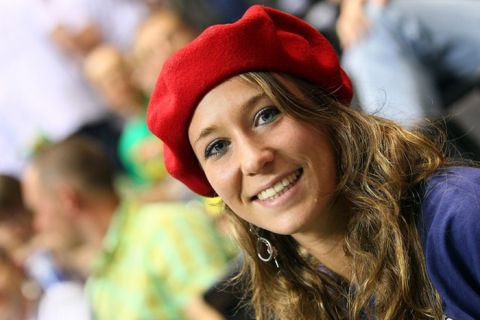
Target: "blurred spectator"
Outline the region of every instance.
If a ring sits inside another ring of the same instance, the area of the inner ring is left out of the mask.
[[[43,266],[45,259],[45,255],[47,260],[52,260],[49,269],[52,272],[44,276],[42,272],[36,279],[44,288],[48,287],[51,282],[57,282],[69,278],[73,278],[79,281],[85,280],[86,276],[90,271],[90,267],[89,260],[92,260],[93,255],[91,246],[82,239],[79,232],[71,222],[69,218],[55,200],[55,198],[41,193],[35,193],[31,192],[27,195],[23,189],[26,204],[33,213],[33,220],[31,223],[35,229],[35,234],[29,243],[24,243],[23,249],[16,256],[20,262],[29,264],[31,268],[31,275],[35,277],[36,273],[34,269],[37,263]],[[36,252],[44,252],[39,255],[35,255]]]
[[[104,0],[100,1],[90,0],[71,0],[67,1],[59,0],[44,0],[46,7],[51,18],[50,26],[50,30],[53,40],[67,53],[80,55],[88,53],[92,48],[101,43],[107,43],[112,45],[125,52],[130,49],[136,28],[149,12],[148,8],[142,1],[122,0]]]
[[[194,30],[198,33],[202,31],[210,25],[221,23],[229,23],[239,19],[251,2],[247,0],[143,0],[148,4],[155,10],[155,9],[159,8],[172,10],[182,17],[183,20]]]
[[[15,260],[17,264],[26,266],[26,261],[29,260],[32,266],[39,260],[32,258],[37,250],[43,251],[47,249],[53,249],[48,245],[55,236],[53,235],[48,235],[49,240],[47,242],[43,235],[36,234],[34,228],[33,217],[30,211],[26,207],[23,200],[20,181],[14,177],[6,175],[0,175],[0,246],[6,248]],[[49,219],[44,220],[36,219],[36,230],[44,228],[41,224],[54,223],[58,221]],[[71,230],[67,229],[65,233],[71,234]],[[42,284],[42,279],[37,278],[41,286]],[[52,270],[57,268],[52,262]],[[54,225],[59,226],[59,224]]]
[[[148,7],[142,1],[120,0],[105,0],[101,1],[87,0],[73,0],[69,1],[55,0],[44,0],[50,18],[50,32],[51,38],[57,45],[67,59],[76,64],[77,72],[83,76],[82,66],[84,57],[96,46],[104,43],[115,47],[124,52],[130,50],[135,30],[148,13]],[[109,151],[111,158],[115,160],[115,166],[121,168],[117,156],[118,134],[113,141],[103,123],[87,125],[78,130],[77,134],[102,141],[106,140],[104,147]]]
[[[0,268],[11,268],[12,278],[0,280],[0,294],[2,315],[11,314],[5,310],[9,305],[18,307],[33,316],[34,308],[37,315],[36,319],[60,320],[65,318],[83,320],[90,319],[88,306],[80,283],[70,280],[65,277],[49,252],[32,244],[34,233],[32,226],[32,215],[25,207],[22,198],[20,180],[10,176],[0,175],[0,247],[5,248],[6,252],[0,251]],[[8,301],[1,298],[6,289],[11,291],[8,295],[12,299]],[[6,319],[24,319],[20,316]],[[37,300],[41,297],[37,312]],[[2,270],[0,274],[9,274]]]
[[[60,49],[51,39],[55,23],[46,1],[18,0],[20,1],[0,1],[0,31],[3,35],[0,50],[0,149],[4,156],[0,161],[0,172],[19,176],[28,158],[38,141],[48,140],[57,141],[78,132],[94,137],[103,142],[103,146],[108,150],[115,146],[118,135],[118,130],[86,82],[79,68],[78,60]],[[113,158],[115,153],[109,153]]]
[[[341,2],[341,12],[337,25],[338,36],[343,47],[343,63],[353,80],[360,103],[366,110],[411,126],[423,121],[425,117],[436,117],[442,114],[442,93],[449,90],[452,84],[467,89],[480,79],[480,2],[473,0],[369,0],[346,0]]]
[[[179,15],[172,11],[164,9],[160,9],[153,12],[138,28],[135,36],[132,50],[133,62],[134,80],[143,91],[145,95],[149,96],[155,84],[158,75],[165,61],[171,54],[184,46],[194,38],[196,33]]]
[[[126,122],[120,138],[118,152],[123,165],[133,186],[129,191],[135,191],[143,200],[173,200],[183,198],[187,191],[181,184],[169,178],[164,167],[163,160],[162,143],[155,138],[146,126],[145,117],[147,99],[132,81],[131,76],[131,69],[119,50],[109,45],[102,45],[97,47],[86,56],[84,68],[86,74],[93,85],[104,99],[108,107],[115,113],[123,117]]]
[[[179,203],[158,203],[143,205],[130,201],[120,199],[114,187],[114,175],[111,164],[98,146],[85,139],[72,139],[51,146],[38,155],[27,169],[24,184],[27,203],[35,211],[35,215],[56,215],[56,219],[61,219],[60,211],[84,237],[100,250],[87,286],[96,319],[185,319],[185,314],[194,315],[198,319],[215,319],[218,314],[199,299],[201,293],[224,274],[228,257],[222,244],[209,219],[197,208]],[[57,212],[47,212],[44,201],[55,204]]]
[[[90,319],[89,310],[82,291],[79,285],[73,282],[60,282],[48,288],[39,300],[40,295],[36,291],[25,272],[17,265],[4,248],[0,247],[0,320],[86,320]]]
[[[69,279],[62,274],[53,258],[48,251],[36,250],[26,259],[25,267],[27,274],[38,283],[40,284],[43,293],[39,302],[37,313],[37,320],[62,320],[66,319],[73,320],[88,320],[92,319],[90,305],[85,294],[83,286],[80,282]]]
[[[131,80],[131,73],[130,68],[119,50],[111,45],[106,44],[102,44],[93,49],[86,57],[84,63],[84,72],[109,109],[123,118],[128,119],[142,114],[146,103],[146,98],[139,89],[135,86]]]

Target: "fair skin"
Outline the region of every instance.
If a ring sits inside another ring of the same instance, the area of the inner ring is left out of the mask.
[[[92,48],[101,43],[102,38],[101,33],[97,26],[93,24],[89,23],[82,28],[79,32],[73,33],[69,29],[69,28],[63,25],[58,25],[52,30],[51,35],[52,40],[62,49],[69,54],[82,56],[89,52]]]
[[[35,167],[29,166],[25,171],[22,181],[22,190],[26,206],[33,212],[33,224],[36,231],[40,233],[57,235],[61,238],[67,238],[67,234],[71,236],[76,234],[72,226],[68,216],[65,211],[62,204],[59,200],[57,192],[50,192],[41,184],[38,172]]]
[[[132,80],[130,69],[120,52],[114,47],[107,45],[103,45],[93,50],[85,59],[84,70],[89,79],[105,102],[107,107],[113,112],[125,119],[132,119],[144,113],[144,97],[141,91]],[[162,143],[152,135],[150,138],[144,138],[141,143],[136,144],[131,153],[136,162],[146,167],[158,166],[158,161],[162,160]],[[165,178],[163,173],[154,173],[158,185],[141,191],[138,195],[145,201],[171,200],[176,198],[179,192],[177,183]],[[146,66],[152,68],[151,64]]]
[[[342,208],[342,201],[335,201],[336,177],[336,160],[332,146],[325,132],[282,113],[261,90],[247,83],[237,76],[220,84],[205,95],[196,108],[188,131],[190,143],[212,187],[229,207],[241,218],[259,227],[278,234],[291,235],[316,258],[328,267],[348,279],[349,273],[346,267],[348,260],[343,251],[343,237],[348,215]]]
[[[93,201],[85,194],[80,193],[73,182],[59,180],[46,186],[40,179],[38,168],[31,164],[26,170],[22,180],[22,188],[26,204],[34,214],[33,218],[35,228],[38,233],[35,241],[37,246],[46,247],[53,250],[60,260],[70,267],[84,274],[89,272],[95,254],[102,244],[104,236],[107,231],[114,210],[118,204],[117,199],[113,198],[106,198],[102,201]],[[79,247],[77,243],[83,243]],[[73,246],[77,249],[72,250]],[[76,257],[80,254],[81,258]]]
[[[120,52],[115,48],[107,45],[103,45],[95,49],[86,56],[84,66],[85,73],[94,87],[106,103],[107,107],[124,118],[130,118],[142,112],[144,103],[143,96],[138,88],[131,82],[130,70],[123,57]]]
[[[27,319],[27,315],[29,312],[29,306],[27,301],[22,294],[21,289],[22,283],[25,279],[20,269],[13,265],[9,262],[0,260],[0,320],[19,319],[17,320]]]
[[[161,10],[147,20],[139,29],[135,37],[133,49],[133,54],[135,62],[134,80],[147,95],[151,93],[155,85],[157,77],[166,59],[176,51],[184,46],[194,38],[194,34],[181,20],[175,13],[165,10]]]
[[[340,14],[337,20],[336,27],[337,34],[341,45],[344,48],[348,48],[354,45],[364,37],[370,27],[370,22],[364,11],[364,7],[369,0],[340,0]],[[385,6],[390,0],[370,0],[371,4],[381,7]]]
[[[32,165],[27,168],[22,184],[26,203],[30,209],[34,212],[34,222],[38,231],[45,233],[49,233],[56,232],[61,234],[63,239],[66,240],[72,237],[72,235],[77,235],[95,247],[99,248],[108,229],[113,214],[119,203],[118,199],[114,196],[96,196],[87,192],[82,192],[73,180],[65,179],[56,179],[54,183],[51,183],[47,186],[40,180],[38,168]]]
[[[34,219],[38,228],[44,233],[61,232],[60,241],[66,242],[73,233],[79,233],[81,238],[88,243],[88,248],[94,251],[81,252],[82,261],[78,260],[72,261],[79,264],[72,267],[81,270],[84,274],[88,274],[97,250],[101,247],[115,211],[119,204],[119,199],[114,195],[99,194],[95,192],[90,193],[77,186],[74,180],[66,178],[62,179],[56,179],[54,183],[50,183],[48,187],[40,181],[39,170],[34,164],[27,167],[22,183],[22,187],[27,205],[34,213]],[[193,297],[185,306],[185,312],[191,320],[222,320],[222,316],[208,305],[199,297]],[[67,261],[72,263],[71,259],[77,257],[73,256]]]

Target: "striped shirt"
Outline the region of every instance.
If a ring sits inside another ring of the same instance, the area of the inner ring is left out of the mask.
[[[222,240],[205,214],[197,208],[179,203],[159,203],[140,206],[131,203],[122,205],[117,212],[104,242],[104,247],[96,262],[93,273],[87,283],[87,290],[97,320],[128,319],[165,319],[184,320],[182,309],[190,298],[203,292],[225,273],[229,256]]]

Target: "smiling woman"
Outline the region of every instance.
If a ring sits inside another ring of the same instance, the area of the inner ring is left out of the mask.
[[[332,204],[336,186],[336,164],[332,146],[324,132],[297,120],[282,111],[281,106],[259,88],[248,82],[248,75],[235,77],[217,86],[204,96],[195,111],[189,127],[189,136],[195,153],[209,181],[229,208],[245,220],[259,227],[281,234],[307,233],[315,225],[319,215],[331,215],[325,211],[333,211]],[[320,225],[325,226],[324,219],[320,219]]]
[[[213,26],[168,61],[160,75],[149,106],[147,121],[151,130],[163,140],[166,166],[172,175],[203,196],[220,195],[234,224],[235,235],[245,253],[243,277],[251,287],[257,319],[441,319],[443,314],[460,319],[478,319],[480,301],[480,271],[474,267],[480,263],[480,170],[472,167],[456,167],[441,153],[442,143],[431,141],[419,132],[407,130],[388,120],[364,113],[349,106],[352,93],[350,81],[339,65],[333,49],[323,36],[299,19],[276,10],[253,5],[240,20],[233,24]]]

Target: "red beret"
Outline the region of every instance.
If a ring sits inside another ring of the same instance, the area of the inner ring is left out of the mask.
[[[214,192],[196,158],[188,139],[188,128],[196,106],[207,92],[231,77],[248,71],[269,71],[290,74],[311,81],[332,94],[341,102],[349,104],[352,96],[352,87],[348,77],[341,68],[335,51],[325,37],[301,19],[278,10],[258,5],[254,5],[248,9],[242,18],[232,24],[216,25],[208,28],[186,47],[178,51],[166,62],[160,74],[150,100],[147,112],[147,123],[150,130],[164,142],[164,156],[166,168],[170,174],[184,183],[193,191],[204,196],[213,196]]]

